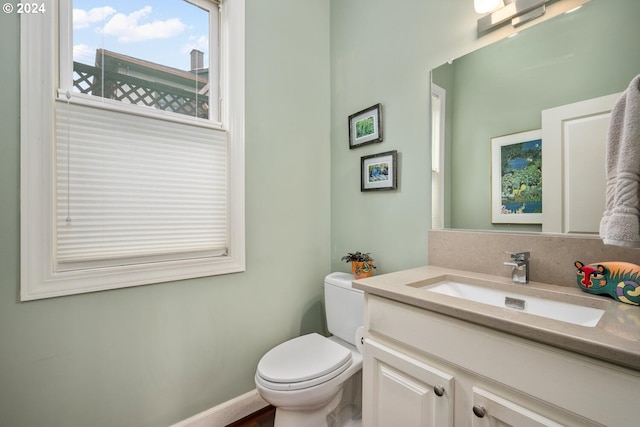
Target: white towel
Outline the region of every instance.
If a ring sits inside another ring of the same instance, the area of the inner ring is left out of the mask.
[[[600,236],[605,244],[636,248],[640,247],[640,74],[631,81],[629,86],[617,101],[612,110],[607,138],[606,155],[606,171],[607,181],[605,210],[600,225]]]

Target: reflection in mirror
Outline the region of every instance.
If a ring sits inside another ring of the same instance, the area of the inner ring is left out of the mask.
[[[438,229],[444,227],[444,178],[443,174],[445,170],[444,166],[445,154],[444,156],[445,140],[445,133],[444,129],[445,123],[446,98],[444,89],[432,83],[431,113],[432,145],[432,228]]]
[[[499,41],[432,70],[432,87],[442,88],[435,106],[440,108],[444,120],[438,120],[438,132],[445,135],[442,146],[433,140],[444,157],[438,173],[442,182],[433,191],[434,198],[440,193],[442,198],[432,203],[441,217],[439,223],[452,228],[535,232],[543,230],[541,224],[491,224],[491,138],[541,129],[541,111],[624,91],[634,76],[640,74],[640,52],[637,48],[640,32],[635,18],[640,15],[640,2],[625,0],[592,0],[577,11],[555,17],[528,29],[513,37]],[[593,163],[604,162],[603,153],[593,153]],[[543,181],[543,188],[559,186],[559,182],[547,182]]]

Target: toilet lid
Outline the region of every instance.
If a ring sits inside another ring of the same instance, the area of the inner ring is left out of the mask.
[[[272,383],[283,383],[287,384],[305,382],[322,377],[324,382],[345,370],[350,364],[352,355],[350,350],[316,333],[312,333],[285,342],[275,347],[263,356],[258,365],[257,372],[260,377]]]

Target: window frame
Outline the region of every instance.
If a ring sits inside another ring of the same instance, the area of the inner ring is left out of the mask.
[[[445,174],[445,157],[446,141],[445,137],[446,115],[446,90],[432,82],[431,85],[431,148],[432,174],[431,172],[432,188],[432,214],[431,229],[438,229],[444,228],[445,224],[445,190],[444,186]],[[438,99],[439,103],[439,107],[436,112],[434,99]]]
[[[245,271],[244,136],[244,85],[245,65],[244,52],[245,0],[225,0],[220,2],[220,122],[149,109],[123,104],[115,106],[104,102],[96,107],[161,118],[169,126],[175,121],[215,129],[227,133],[228,154],[229,246],[228,255],[220,257],[180,259],[104,268],[88,268],[70,271],[59,271],[55,259],[55,125],[54,110],[62,91],[59,84],[63,72],[72,72],[61,65],[59,40],[66,39],[60,32],[69,28],[71,17],[71,0],[43,0],[46,13],[21,15],[20,44],[21,54],[20,63],[21,161],[21,286],[20,297],[23,301],[208,276]],[[188,0],[195,5],[207,0]]]

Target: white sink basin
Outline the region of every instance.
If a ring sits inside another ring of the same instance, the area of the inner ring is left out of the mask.
[[[462,283],[452,280],[444,280],[421,288],[427,291],[455,297],[499,307],[505,307],[531,314],[587,327],[595,327],[604,313],[604,310],[570,303],[556,301],[551,299],[530,296],[513,292],[509,292],[477,285]]]

